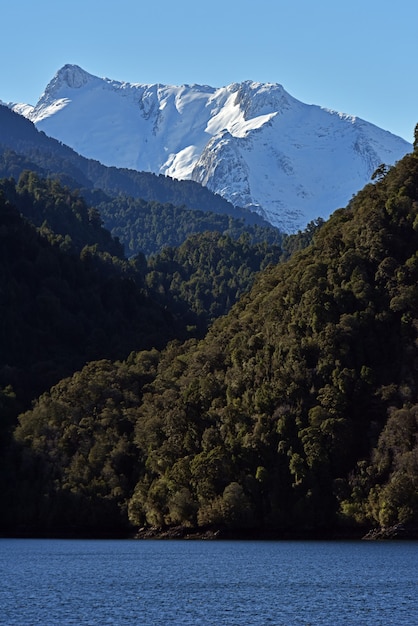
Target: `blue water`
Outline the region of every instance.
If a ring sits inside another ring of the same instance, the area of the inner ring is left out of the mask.
[[[56,625],[162,625],[214,625],[359,626],[418,625],[418,542],[380,543],[359,542],[143,541],[42,540],[4,539],[0,541],[0,624],[9,626]]]

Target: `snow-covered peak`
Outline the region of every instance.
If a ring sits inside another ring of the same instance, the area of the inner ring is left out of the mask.
[[[263,115],[280,113],[298,102],[288,94],[284,89],[282,85],[275,83],[261,83],[250,81],[246,81],[231,85],[230,90],[236,93],[236,103],[241,109],[246,120]]]
[[[407,142],[355,116],[300,102],[286,92],[281,84],[246,81],[222,87],[128,83],[93,76],[76,65],[65,65],[52,79],[35,107],[18,106],[15,110],[28,117],[45,133],[69,145],[79,153],[108,165],[148,171],[181,179],[194,179],[239,206],[250,208],[281,228],[289,231],[304,227],[312,218],[327,217],[335,209],[346,205],[352,196],[369,181],[374,170],[382,163],[391,165],[412,148]]]
[[[71,89],[78,89],[84,86],[88,83],[98,79],[84,70],[77,65],[67,64],[60,69],[47,86],[43,95],[47,94],[52,95],[55,93],[60,91],[63,87],[67,87]]]
[[[67,64],[59,70],[48,84],[45,89],[36,105],[25,111],[21,105],[13,107],[13,110],[27,116],[32,120],[40,121],[48,118],[52,118],[58,111],[63,109],[72,101],[74,93],[84,87],[89,86],[101,80],[76,65]]]

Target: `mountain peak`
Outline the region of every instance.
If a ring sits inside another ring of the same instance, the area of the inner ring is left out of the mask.
[[[92,79],[95,77],[90,74],[77,65],[67,64],[57,72],[56,77],[60,82],[66,83],[69,87],[74,88],[79,88],[83,86]]]
[[[66,64],[59,70],[48,84],[42,97],[54,95],[63,88],[78,89],[84,86],[91,81],[95,79],[95,77],[87,72],[77,65],[70,64]]]
[[[412,148],[407,142],[361,119],[296,100],[278,83],[261,83],[248,80],[220,88],[196,85],[171,86],[158,84],[127,83],[93,76],[78,66],[67,64],[59,70],[34,109],[20,112],[29,117],[37,127],[83,155],[109,166],[123,167],[198,182],[238,206],[253,210],[284,230],[297,230],[318,217],[326,218],[335,209],[346,205],[353,195],[369,181],[371,175],[382,162],[391,165]]]
[[[235,83],[230,87],[231,91],[236,93],[235,103],[240,106],[246,120],[256,116],[266,114],[276,113],[288,108],[291,100],[295,103],[298,102],[287,93],[281,84],[275,83],[262,83],[249,80],[239,83]]]

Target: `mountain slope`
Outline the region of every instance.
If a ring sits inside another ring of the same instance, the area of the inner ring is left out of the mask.
[[[23,169],[27,169],[36,164],[38,173],[46,175],[58,175],[62,181],[74,184],[79,188],[101,190],[112,196],[122,194],[136,198],[181,206],[194,210],[209,211],[241,219],[250,224],[268,225],[260,217],[249,211],[237,209],[223,198],[197,183],[192,181],[180,181],[164,176],[157,176],[152,173],[113,167],[106,167],[97,161],[83,157],[68,146],[36,129],[33,123],[0,103],[0,155],[11,150],[27,159],[21,164],[15,163],[15,173],[6,172],[2,175],[13,175],[17,179]]]
[[[175,86],[131,84],[95,77],[76,66],[66,64],[48,85],[36,106],[15,105],[14,109],[30,118],[39,129],[69,145],[82,154],[108,165],[131,168],[199,182],[237,206],[251,208],[283,230],[296,230],[318,216],[327,218],[334,209],[344,205],[367,181],[380,163],[392,164],[410,150],[410,143],[357,118],[300,102],[288,94],[281,85],[256,83],[249,81],[220,88],[196,85]]]
[[[1,440],[2,389],[11,384],[19,400],[28,403],[39,393],[90,360],[100,358],[123,358],[132,351],[147,347],[164,347],[167,341],[205,333],[210,322],[228,311],[241,294],[249,289],[258,270],[282,256],[279,245],[253,244],[246,230],[237,241],[216,231],[189,238],[179,249],[165,247],[162,253],[147,260],[141,254],[127,262],[121,246],[103,226],[97,210],[87,205],[82,198],[54,180],[40,178],[36,173],[25,171],[17,183],[12,179],[0,179],[0,314],[0,436]]]
[[[218,319],[201,342],[172,343],[161,353],[133,353],[125,363],[88,365],[73,378],[62,381],[21,417],[17,437],[33,454],[33,470],[28,473],[28,486],[38,477],[37,491],[28,489],[28,505],[49,524],[70,522],[78,529],[87,521],[97,530],[109,505],[120,523],[161,528],[178,524],[203,528],[255,529],[274,533],[331,533],[342,526],[366,528],[418,521],[418,384],[418,153],[407,156],[374,185],[365,186],[345,210],[337,211],[316,234],[310,247],[291,257],[290,261],[263,271],[252,290],[223,318]]]
[[[0,183],[0,309],[2,321],[0,331],[0,396],[2,388],[12,384],[19,400],[27,405],[38,393],[82,366],[88,360],[99,358],[125,358],[133,348],[164,346],[167,341],[179,335],[179,326],[169,312],[154,302],[137,273],[123,259],[100,252],[101,238],[111,251],[113,246],[102,236],[100,228],[91,228],[87,222],[87,210],[79,204],[79,200],[57,187],[29,177],[24,187],[15,189],[16,202],[30,218],[40,212],[40,207],[43,203],[51,216],[53,209],[52,200],[56,197],[56,212],[62,215],[62,223],[73,225],[78,216],[81,226],[78,232],[73,230],[73,238],[55,233],[44,223],[38,231],[6,197],[12,197],[9,183]],[[80,252],[81,230],[87,243]],[[98,236],[97,245],[91,245],[95,232]]]
[[[26,170],[37,172],[39,176],[57,179],[71,189],[77,189],[89,204],[99,210],[105,226],[124,244],[126,253],[130,256],[143,252],[148,255],[156,252],[167,245],[174,246],[182,244],[188,235],[209,230],[225,232],[237,238],[244,232],[249,232],[251,237],[256,240],[278,241],[281,236],[278,230],[256,214],[248,210],[236,208],[229,202],[193,181],[180,181],[150,173],[104,166],[98,162],[81,156],[67,146],[37,130],[33,123],[4,106],[0,106],[0,177],[12,177],[17,181]]]

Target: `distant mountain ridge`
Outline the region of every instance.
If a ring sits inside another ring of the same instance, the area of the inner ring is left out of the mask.
[[[123,194],[142,199],[187,206],[187,208],[232,215],[237,218],[242,218],[249,222],[262,224],[263,220],[249,211],[237,211],[230,202],[192,181],[178,181],[169,177],[157,176],[153,173],[106,166],[92,159],[88,159],[60,141],[48,136],[43,131],[39,132],[32,122],[6,106],[0,104],[0,146],[25,156],[35,164],[44,168],[46,175],[61,174],[73,179],[77,184],[91,189],[101,189],[113,195]]]
[[[361,119],[297,101],[278,84],[265,84],[248,81],[219,88],[197,85],[178,86],[134,84],[99,78],[74,65],[65,65],[51,80],[36,106],[14,105],[13,109],[32,120],[38,129],[70,146],[79,153],[107,165],[134,169],[199,182],[237,206],[251,209],[282,230],[296,230],[317,217],[326,217],[337,208],[345,206],[352,196],[368,182],[375,169],[382,163],[392,165],[412,149],[408,142]]]
[[[229,235],[236,239],[245,231],[253,241],[279,242],[281,233],[256,213],[235,207],[225,199],[192,180],[180,181],[164,176],[151,173],[105,166],[94,160],[83,157],[67,146],[37,130],[31,121],[8,108],[0,105],[0,178],[13,178],[17,182],[23,173],[28,171],[35,172],[42,178],[57,179],[68,188],[79,192],[89,205],[99,211],[105,227],[122,242],[126,255],[133,256],[139,253],[152,254],[167,246],[180,246],[190,234],[214,230]]]

